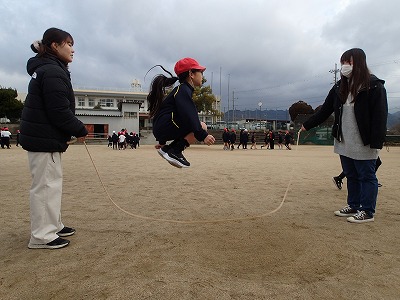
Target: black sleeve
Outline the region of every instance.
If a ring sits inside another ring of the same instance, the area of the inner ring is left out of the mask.
[[[192,99],[191,91],[187,88],[183,84],[175,96],[176,106],[177,112],[180,118],[185,124],[194,134],[195,138],[199,141],[203,141],[207,137],[208,133],[201,126],[196,107]]]
[[[370,99],[374,99],[373,106],[371,110],[371,120],[370,124],[371,132],[371,142],[370,147],[376,149],[380,149],[382,148],[386,138],[387,124],[388,111],[387,96],[386,90],[382,84],[380,87],[374,90],[374,93]]]
[[[334,88],[332,88],[326,98],[321,108],[306,121],[302,124],[306,130],[308,130],[317,126],[324,122],[334,111],[334,103],[336,95]]]

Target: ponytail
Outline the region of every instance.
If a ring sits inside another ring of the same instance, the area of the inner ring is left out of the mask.
[[[148,102],[149,106],[148,110],[150,111],[149,116],[151,119],[159,111],[162,101],[164,98],[166,93],[165,89],[174,85],[179,79],[178,77],[174,77],[170,72],[160,65],[156,65],[149,70],[146,74],[152,69],[157,66],[161,67],[161,68],[172,77],[167,77],[164,75],[160,74],[154,77],[151,84],[149,93],[147,97]]]
[[[42,43],[42,41],[41,40],[37,40],[33,42],[30,47],[31,47],[31,50],[35,53],[39,53]]]

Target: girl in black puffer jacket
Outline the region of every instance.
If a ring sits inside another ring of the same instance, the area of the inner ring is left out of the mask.
[[[32,50],[39,54],[28,60],[27,67],[28,73],[31,77],[21,119],[20,142],[23,148],[28,151],[29,164],[32,175],[32,186],[30,191],[31,233],[29,248],[42,248],[55,249],[67,246],[70,241],[60,238],[74,234],[75,229],[63,226],[61,219],[62,174],[61,155],[68,147],[68,142],[73,135],[83,140],[88,133],[83,123],[75,117],[75,99],[67,66],[73,59],[73,38],[68,32],[55,28],[51,28],[45,31],[42,40],[31,45]]]

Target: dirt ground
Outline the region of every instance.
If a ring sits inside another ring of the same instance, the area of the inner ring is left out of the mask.
[[[382,165],[377,174],[382,185],[379,192],[375,222],[363,224],[350,224],[343,218],[334,216],[333,211],[346,205],[346,189],[336,190],[331,177],[341,172],[340,163],[331,146],[300,146],[291,150],[245,150],[223,151],[221,145],[211,146],[195,145],[185,151],[185,155],[192,165],[189,169],[176,169],[160,158],[152,146],[143,145],[136,150],[113,151],[105,145],[88,145],[95,169],[84,145],[72,145],[63,156],[64,176],[63,207],[63,223],[77,229],[68,247],[59,250],[27,249],[30,229],[28,196],[30,181],[26,152],[22,148],[0,149],[1,230],[0,235],[0,299],[367,299],[400,299],[400,203],[399,199],[400,147],[381,151]]]

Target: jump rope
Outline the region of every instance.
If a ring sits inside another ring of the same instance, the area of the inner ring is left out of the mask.
[[[294,171],[294,166],[290,173],[290,178],[284,194],[283,198],[278,206],[274,210],[261,214],[252,216],[232,218],[228,218],[208,220],[178,220],[162,218],[155,218],[133,213],[128,211],[124,209],[120,206],[113,200],[106,187],[102,179],[94,161],[89,150],[85,141],[83,141],[84,144],[89,157],[95,170],[101,184],[108,198],[115,207],[124,213],[130,216],[140,219],[153,221],[173,223],[180,224],[195,224],[218,223],[237,221],[253,220],[265,217],[273,214],[279,211],[282,207],[287,197],[288,192],[292,182]],[[295,152],[296,150],[297,152],[301,130],[301,128],[297,134],[297,140]]]

